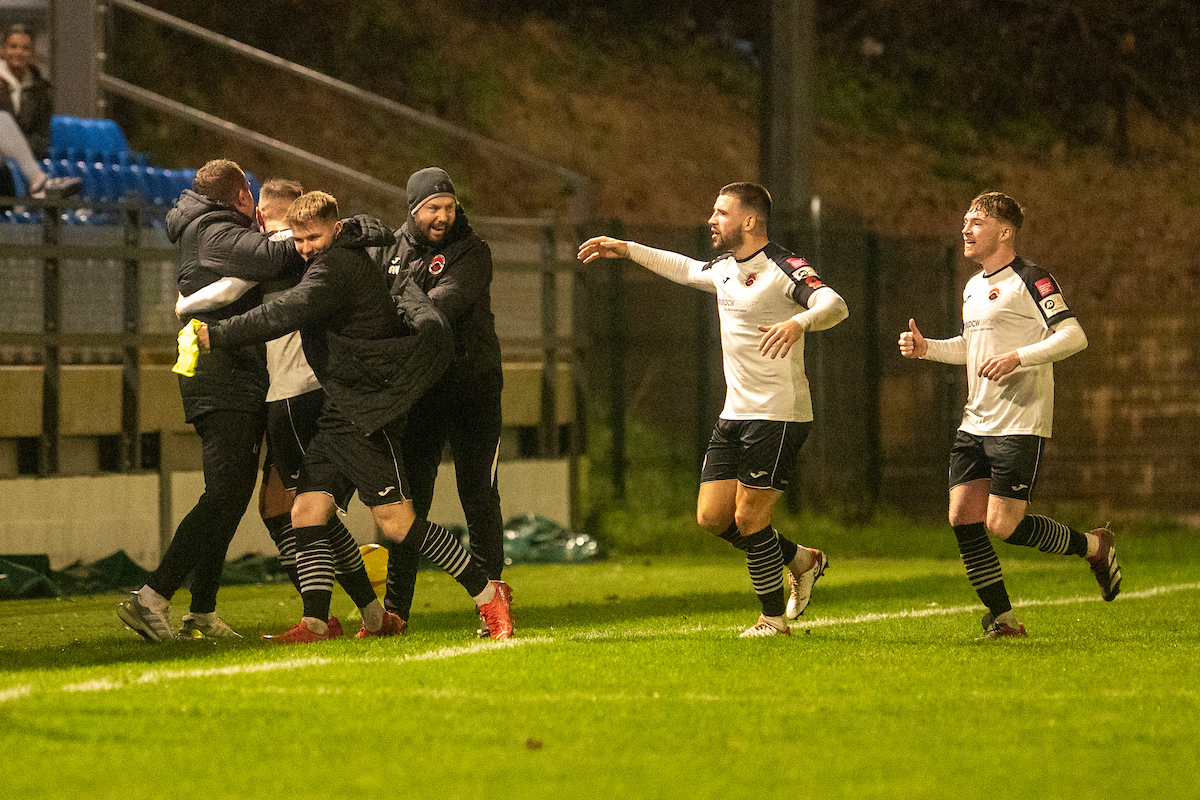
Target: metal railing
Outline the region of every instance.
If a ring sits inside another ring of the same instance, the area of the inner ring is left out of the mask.
[[[101,228],[64,223],[74,209],[21,199],[39,219],[13,227],[23,233],[18,237],[5,236],[0,262],[25,264],[19,274],[4,272],[6,282],[18,281],[28,290],[0,298],[0,347],[26,351],[21,363],[40,363],[42,371],[40,432],[38,436],[37,475],[44,477],[59,475],[61,372],[74,350],[103,352],[102,362],[122,365],[119,472],[141,470],[141,415],[138,403],[142,363],[145,353],[152,350],[160,362],[174,351],[174,281],[165,272],[157,282],[147,269],[168,270],[178,259],[178,248],[166,244],[160,228],[150,235],[145,223],[155,209],[132,200],[106,204],[87,204],[91,210],[102,213],[111,222]],[[575,424],[569,442],[560,442],[557,372],[560,363],[569,366],[578,402],[581,397],[579,340],[573,317],[582,306],[575,298],[580,270],[565,251],[573,242],[561,235],[554,217],[536,219],[490,219],[480,225],[482,234],[500,236],[494,281],[509,300],[501,310],[505,358],[541,364],[541,400],[537,431],[537,457],[556,457],[565,449],[576,457],[583,449]],[[91,290],[63,301],[80,277],[99,282]],[[21,321],[13,321],[14,312],[40,294],[40,315],[22,307]],[[121,290],[110,295],[97,291],[100,285],[115,283],[119,271]],[[143,299],[146,281],[163,284],[150,290],[163,296]],[[107,235],[82,237],[76,234],[100,230]]]
[[[494,140],[387,98],[216,33],[133,0],[109,0],[109,5],[132,13],[249,59],[268,65],[313,84],[321,86],[485,151],[496,153],[512,161],[561,178],[571,186],[573,214],[577,225],[590,218],[590,181],[583,175],[505,143]],[[98,81],[102,89],[226,135],[272,153],[348,180],[365,188],[405,198],[402,189],[277,140],[233,124],[108,75],[101,74]]]

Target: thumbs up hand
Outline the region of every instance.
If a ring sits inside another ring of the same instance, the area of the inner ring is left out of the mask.
[[[906,358],[915,359],[924,357],[929,349],[924,337],[919,330],[914,319],[909,319],[909,330],[901,333],[899,337],[899,346],[901,355]]]

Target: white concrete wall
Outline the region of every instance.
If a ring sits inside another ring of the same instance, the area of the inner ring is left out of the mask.
[[[0,554],[49,554],[52,569],[60,569],[77,561],[92,562],[121,549],[145,568],[154,569],[161,556],[159,516],[159,475],[153,474],[60,478],[22,478],[0,481]],[[539,514],[566,526],[570,522],[568,461],[564,460],[520,460],[500,463],[498,478],[504,519],[527,513]],[[230,559],[248,553],[275,553],[275,548],[260,520],[254,498],[229,550]],[[464,520],[456,492],[453,463],[444,463],[441,469],[430,517],[441,524],[462,525]],[[170,534],[192,507],[204,488],[200,472],[172,473],[170,489]],[[360,544],[377,540],[370,512],[357,500],[353,500],[345,522]]]

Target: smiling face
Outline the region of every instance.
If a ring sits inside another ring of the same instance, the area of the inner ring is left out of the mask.
[[[714,205],[713,212],[708,221],[713,248],[719,252],[736,252],[744,242],[744,233],[743,229],[747,215],[739,199],[731,195],[719,195]]]
[[[304,223],[293,223],[292,228],[292,238],[297,251],[307,262],[329,248],[342,227],[341,220],[326,220],[318,218]]]
[[[0,47],[0,57],[8,67],[13,76],[19,79],[23,79],[34,57],[34,44],[32,36],[26,33],[11,33]]]
[[[418,208],[413,216],[415,231],[418,237],[431,244],[436,244],[442,241],[455,220],[456,216],[457,199],[453,196],[448,195],[430,199]]]
[[[964,217],[962,232],[965,257],[982,265],[992,260],[999,254],[1003,257],[1011,249],[1014,232],[1011,224],[988,214],[978,207],[972,207]]]

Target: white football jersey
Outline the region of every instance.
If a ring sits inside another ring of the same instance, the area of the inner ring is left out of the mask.
[[[785,358],[770,358],[758,352],[763,333],[759,328],[779,323],[810,307],[811,296],[818,291],[834,291],[825,286],[809,264],[773,242],[742,262],[727,254],[705,264],[678,254],[630,243],[629,257],[665,277],[716,294],[718,304],[725,380],[727,391],[721,419],[808,422],[813,420],[811,396],[805,372],[803,333]]]
[[[976,435],[991,436],[1029,434],[1050,438],[1052,430],[1054,384],[1052,363],[1020,367],[998,381],[978,377],[979,366],[988,358],[1042,341],[1051,334],[1051,326],[1074,316],[1065,301],[1058,285],[1049,272],[1018,256],[1010,264],[990,275],[978,273],[967,282],[963,296],[963,336],[967,345],[968,397],[960,430]]]

